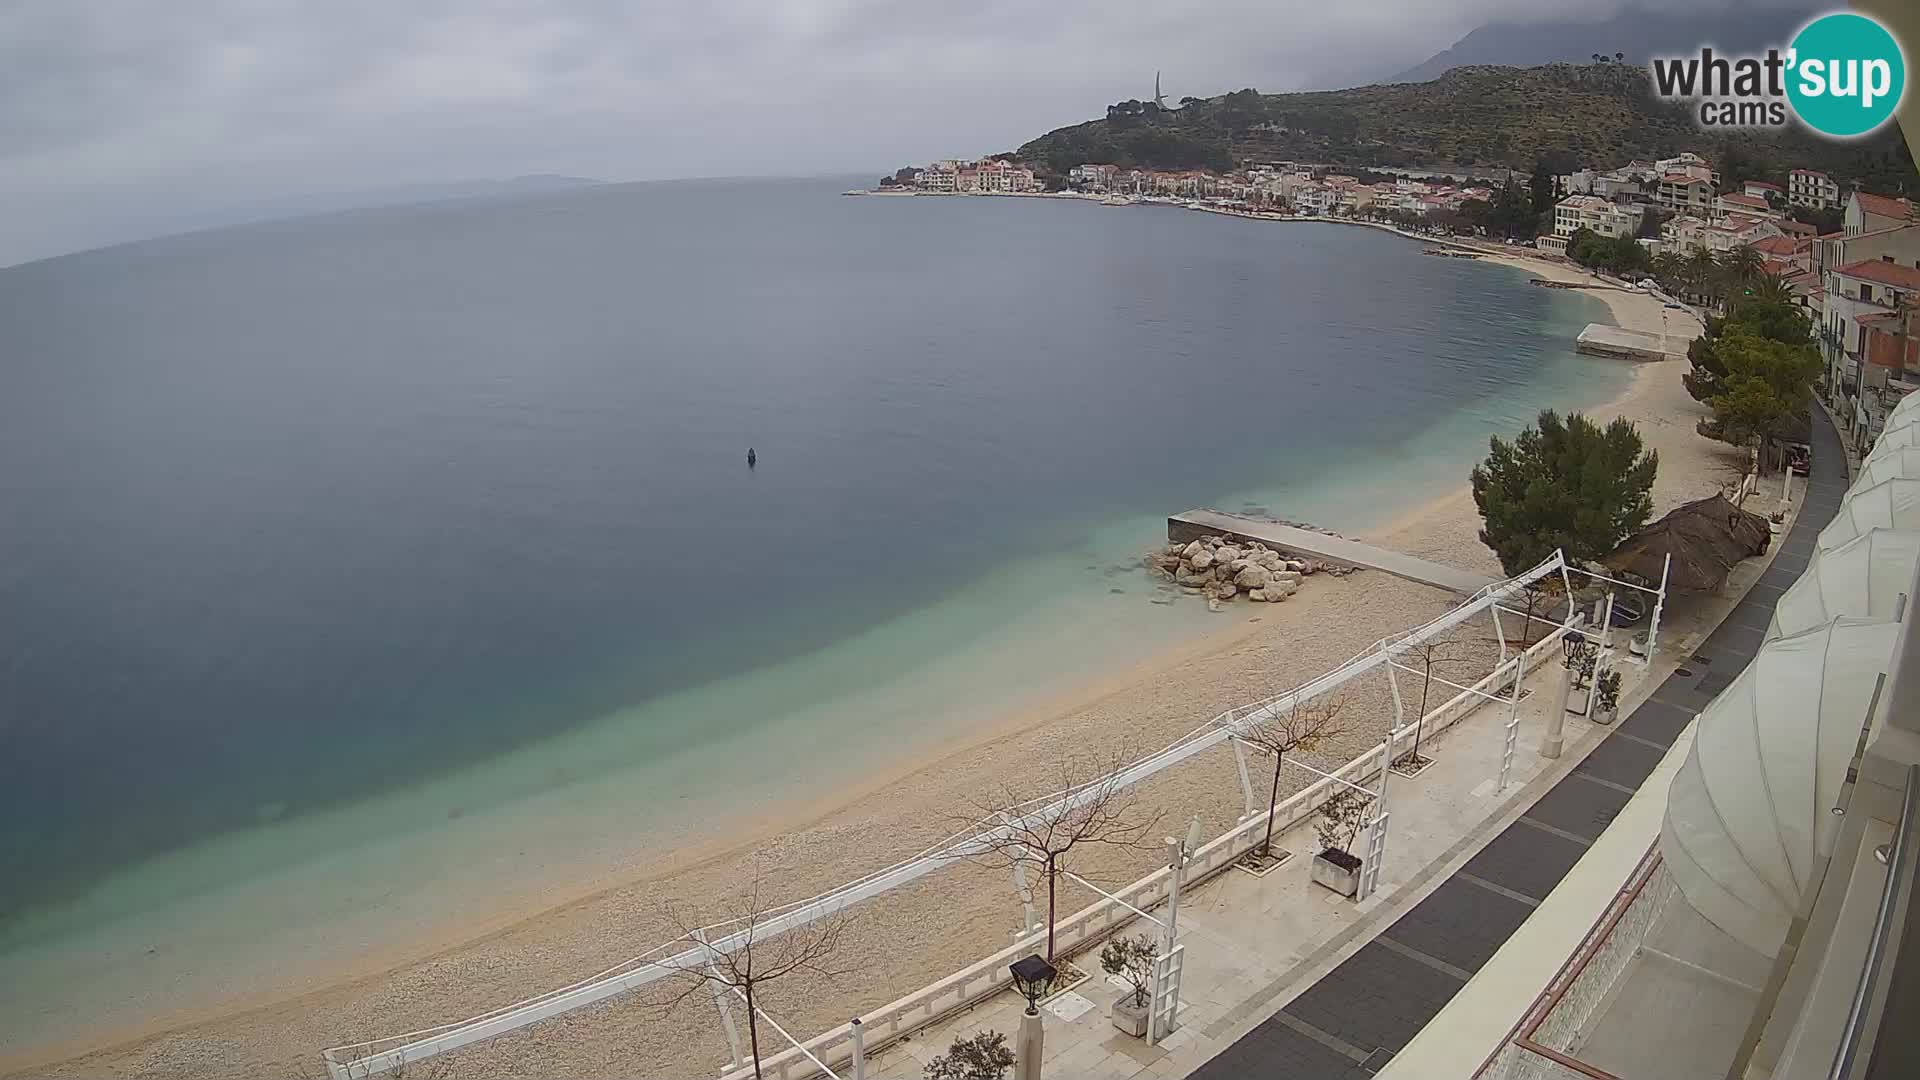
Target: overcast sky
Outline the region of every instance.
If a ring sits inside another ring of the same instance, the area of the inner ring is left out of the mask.
[[[870,173],[928,159],[1003,151],[1053,127],[1098,115],[1109,101],[1150,95],[1156,67],[1170,96],[1210,95],[1248,85],[1268,90],[1338,85],[1407,68],[1489,20],[1612,13],[1620,0],[1154,0],[548,0],[0,0],[0,265],[186,227],[209,210],[287,195],[533,173],[563,173],[621,180],[696,176]]]

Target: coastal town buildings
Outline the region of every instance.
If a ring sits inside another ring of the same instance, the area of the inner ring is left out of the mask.
[[[1920,219],[1909,202],[1856,191],[1849,196],[1844,230],[1817,239],[1822,298],[1816,332],[1824,366],[1822,390],[1843,434],[1859,445],[1876,436],[1896,401],[1920,383],[1920,368],[1904,361],[1910,342],[1896,341],[1912,329],[1911,311],[1920,295]]]
[[[1644,205],[1616,202],[1593,195],[1573,195],[1562,200],[1555,206],[1553,230],[1556,236],[1568,237],[1583,227],[1606,237],[1628,237],[1636,234],[1644,216]]]
[[[918,171],[912,185],[919,190],[936,193],[1024,193],[1042,190],[1033,171],[1024,165],[997,159],[978,161],[940,160]]]
[[[1788,178],[1788,201],[1791,206],[1826,209],[1839,203],[1839,190],[1837,185],[1826,173],[1808,169],[1795,169],[1790,171]]]
[[[1843,232],[1850,237],[1907,224],[1913,219],[1914,207],[1910,200],[1855,191],[1846,202]]]
[[[1714,209],[1721,214],[1739,214],[1762,217],[1779,217],[1783,215],[1773,209],[1766,198],[1760,195],[1745,193],[1730,193],[1716,197],[1714,201]]]

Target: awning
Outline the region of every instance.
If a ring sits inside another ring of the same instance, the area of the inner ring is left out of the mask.
[[[1858,739],[1876,679],[1890,664],[1898,624],[1841,618],[1832,623],[1765,643],[1754,660],[1700,715],[1694,745],[1672,784],[1659,847],[1670,873],[1691,907],[1723,931],[1766,957],[1777,953],[1806,887],[1813,883],[1819,856],[1831,850],[1836,820],[1832,814]]]
[[[1893,479],[1920,479],[1920,449],[1906,448],[1891,451],[1863,462],[1851,488],[1842,503],[1854,493]]]
[[[1910,590],[1920,555],[1920,531],[1875,528],[1831,550],[1816,549],[1804,573],[1779,597],[1765,637],[1769,639],[1796,634],[1817,627],[1842,616],[1892,620],[1896,615],[1901,595]]]
[[[1670,570],[1666,579],[1669,588],[1690,591],[1717,589],[1725,580],[1732,567],[1745,559],[1765,552],[1772,536],[1766,518],[1736,506],[1719,493],[1676,508],[1623,542],[1601,560],[1606,566],[1652,581],[1662,581],[1663,573]]]
[[[1864,489],[1855,488],[1846,495],[1836,516],[1816,538],[1816,547],[1823,550],[1837,547],[1874,528],[1920,529],[1920,476],[1887,479]],[[1920,463],[1920,450],[1912,454]]]

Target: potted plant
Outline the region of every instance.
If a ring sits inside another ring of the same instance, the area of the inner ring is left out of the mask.
[[[1321,848],[1312,865],[1312,881],[1352,899],[1357,893],[1363,861],[1349,850],[1358,836],[1371,797],[1350,788],[1344,788],[1325,800],[1319,811],[1321,819],[1316,828]]]
[[[1608,670],[1599,676],[1595,689],[1595,699],[1592,720],[1598,724],[1611,724],[1616,718],[1622,679],[1621,675],[1618,671]]]
[[[1136,1037],[1144,1037],[1147,1033],[1153,969],[1158,955],[1159,943],[1150,936],[1144,934],[1129,938],[1113,937],[1100,951],[1100,964],[1106,973],[1123,979],[1131,989],[1113,1003],[1110,1020],[1116,1028]]]
[[[926,1080],[1001,1080],[1016,1061],[1015,1053],[1007,1046],[1005,1034],[988,1029],[969,1037],[957,1037],[950,1046],[947,1054],[933,1059],[925,1068]]]

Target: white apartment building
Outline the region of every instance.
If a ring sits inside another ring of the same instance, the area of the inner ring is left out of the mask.
[[[1715,199],[1713,181],[1685,172],[1669,172],[1662,174],[1655,192],[1655,203],[1663,209],[1676,213],[1689,213],[1705,216],[1712,211]]]
[[[958,167],[956,162],[949,160],[932,163],[928,168],[920,170],[915,179],[915,185],[924,190],[939,192],[952,192],[956,190]]]
[[[1631,237],[1637,232],[1645,210],[1638,205],[1621,205],[1593,195],[1574,195],[1561,200],[1555,207],[1553,232],[1558,237],[1569,237],[1583,227],[1606,237]]]
[[[1790,205],[1818,209],[1824,209],[1836,205],[1840,202],[1838,185],[1826,174],[1815,170],[1795,169],[1789,173],[1788,200]]]
[[[1893,274],[1920,273],[1906,269],[1920,266],[1920,223],[1899,225],[1854,235],[1822,237],[1822,304],[1817,334],[1826,371],[1825,385],[1829,405],[1842,426],[1858,439],[1863,429],[1870,433],[1883,421],[1885,411],[1877,397],[1863,393],[1865,332],[1859,318],[1893,311],[1890,301],[1897,294],[1914,292],[1889,279]]]

